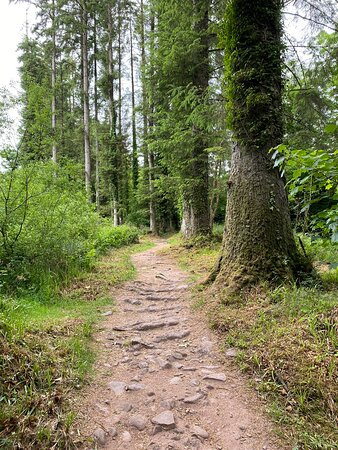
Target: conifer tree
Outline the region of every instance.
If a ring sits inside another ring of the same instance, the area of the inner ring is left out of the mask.
[[[227,95],[231,127],[235,141],[232,152],[231,171],[228,183],[226,220],[222,254],[214,273],[217,285],[226,286],[231,290],[244,288],[267,280],[276,283],[286,279],[292,281],[302,276],[310,267],[297,250],[292,230],[284,181],[278,168],[274,167],[270,150],[282,142],[283,132],[281,53],[282,46],[281,39],[281,0],[253,0],[249,9],[246,0],[231,0],[228,4],[225,20],[225,34],[227,82]]]

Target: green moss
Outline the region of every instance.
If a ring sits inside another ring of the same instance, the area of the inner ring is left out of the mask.
[[[228,125],[233,130],[235,137],[239,143],[249,148],[265,149],[280,139],[282,134],[281,101],[281,52],[282,48],[281,39],[281,2],[277,0],[255,0],[250,3],[250,9],[246,0],[230,0],[227,5],[221,41],[225,48],[225,72],[226,94],[228,114]]]

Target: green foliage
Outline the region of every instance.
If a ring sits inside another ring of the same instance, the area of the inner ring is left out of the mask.
[[[0,206],[0,254],[3,270],[1,278],[3,288],[7,288],[12,284],[19,288],[36,290],[43,284],[52,288],[53,284],[75,272],[78,268],[89,265],[91,257],[90,252],[99,224],[99,218],[88,203],[81,188],[75,167],[69,167],[65,169],[59,169],[51,163],[28,165],[18,169],[13,162],[11,170],[2,174],[0,180],[1,191]]]
[[[312,261],[316,261],[328,264],[331,269],[334,269],[334,265],[338,265],[338,245],[330,239],[325,238],[321,238],[317,236],[300,235],[307,254]]]
[[[139,236],[139,231],[137,228],[124,225],[114,228],[109,224],[100,227],[98,235],[95,241],[95,247],[100,253],[110,248],[118,248],[124,245],[129,245],[138,242]]]
[[[20,68],[23,93],[21,97],[22,111],[21,138],[21,148],[22,158],[28,161],[35,160],[46,160],[49,156],[51,152],[52,139],[51,126],[51,102],[52,94],[50,89],[48,64],[45,59],[44,48],[36,40],[26,37],[19,48],[22,53],[20,57],[21,66]]]
[[[338,54],[338,32],[329,33],[322,31],[308,41],[308,51],[311,57],[300,64],[298,58],[287,61],[287,67],[291,69],[286,74],[284,107],[285,111],[286,143],[293,148],[305,148],[336,149],[338,142],[338,132],[336,122],[338,74],[336,61]]]
[[[3,291],[12,288],[35,291],[43,287],[46,294],[53,291],[60,282],[71,278],[81,269],[89,267],[97,254],[112,247],[116,248],[136,241],[138,236],[137,230],[129,227],[113,228],[108,221],[103,221],[88,202],[77,174],[78,167],[71,165],[62,169],[51,163],[36,163],[17,168],[14,160],[10,170],[0,175],[0,258],[2,262],[1,281]]]
[[[147,142],[148,148],[155,155],[156,167],[154,172],[155,182],[155,199],[159,213],[159,223],[168,222],[167,218],[171,215],[171,223],[176,225],[178,212],[182,215],[183,204],[200,210],[198,216],[208,215],[208,190],[218,198],[219,180],[224,178],[224,161],[228,156],[230,139],[225,130],[225,120],[220,79],[222,59],[221,52],[208,52],[215,45],[211,21],[205,20],[208,11],[210,17],[218,14],[220,6],[207,1],[191,3],[157,0],[152,3],[159,19],[155,31],[150,38],[150,63],[146,73],[147,89],[153,109],[151,116],[154,125],[149,130]],[[211,175],[208,184],[208,161]],[[157,45],[152,45],[152,39],[156,39]],[[210,81],[211,74],[215,77]],[[171,214],[174,209],[176,214]]]
[[[331,236],[333,242],[338,242],[338,214],[337,210],[338,200],[338,150],[333,151],[327,150],[305,150],[291,149],[285,145],[280,145],[273,151],[272,158],[274,162],[274,166],[281,170],[282,176],[286,173],[287,181],[286,185],[288,189],[291,208],[296,218],[296,227],[301,227],[302,231],[306,232],[310,231],[315,232],[319,232],[324,235]]]

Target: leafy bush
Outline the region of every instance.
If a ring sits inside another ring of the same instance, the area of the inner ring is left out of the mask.
[[[99,252],[103,252],[109,248],[118,248],[124,245],[134,244],[138,242],[139,232],[137,228],[124,225],[116,228],[112,228],[108,223],[103,226],[101,226],[98,232],[98,235],[95,241],[95,247]]]
[[[334,151],[328,150],[317,150],[311,149],[307,150],[291,149],[284,145],[280,145],[273,151],[272,158],[274,161],[274,166],[280,168],[283,177],[286,171],[287,177],[287,186],[289,194],[290,205],[296,221],[296,226],[300,228],[303,232],[318,232],[323,235],[331,238],[333,242],[338,242],[338,214],[337,210],[338,194],[338,167],[337,163],[338,157],[338,150]]]
[[[90,266],[96,255],[110,247],[117,247],[134,242],[138,234],[135,228],[124,227],[113,228],[101,219],[87,199],[78,175],[78,167],[70,166],[61,169],[51,163],[36,163],[18,168],[15,159],[8,171],[0,175],[0,258],[1,264],[0,281],[2,290],[7,291],[13,288],[36,291],[44,287],[46,293],[53,290],[62,281],[67,281],[82,269]]]

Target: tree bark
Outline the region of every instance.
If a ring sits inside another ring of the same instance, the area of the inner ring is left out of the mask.
[[[138,175],[139,177],[138,168],[138,155],[137,144],[136,121],[136,113],[135,92],[134,69],[134,61],[133,42],[132,21],[130,18],[130,50],[131,68],[131,72],[132,104],[132,173],[133,187],[134,193],[137,189],[138,185]]]
[[[309,263],[302,258],[297,249],[293,235],[285,186],[278,169],[274,168],[269,150],[279,144],[283,138],[282,115],[281,37],[281,2],[277,0],[254,0],[248,9],[247,0],[233,0],[229,5],[227,15],[228,24],[226,28],[228,77],[228,96],[230,104],[231,125],[235,140],[232,152],[231,170],[228,183],[226,220],[222,254],[212,278],[217,275],[216,284],[231,291],[238,291],[265,281],[276,283],[287,280],[297,279],[301,273],[311,270]]]
[[[95,125],[95,196],[96,208],[98,212],[100,208],[100,162],[99,155],[100,151],[99,136],[98,134],[99,130],[99,122],[98,99],[98,81],[97,58],[98,51],[97,42],[97,22],[96,15],[94,15],[94,103]]]
[[[110,161],[112,172],[112,179],[110,180],[111,212],[112,219],[114,226],[118,226],[118,215],[117,200],[119,193],[119,188],[117,170],[117,136],[116,132],[117,124],[117,116],[115,107],[114,92],[113,59],[113,33],[112,14],[111,5],[108,5],[107,10],[108,36],[107,58],[108,72],[108,103],[109,105],[108,110],[110,130],[110,141],[112,156]]]
[[[148,173],[149,185],[149,208],[150,230],[151,233],[156,234],[158,233],[158,229],[156,217],[156,208],[154,194],[155,191],[154,186],[154,180],[155,158],[154,152],[149,148],[148,155],[148,159],[149,169]],[[153,54],[154,53],[155,39],[155,19],[154,14],[152,11],[150,22],[150,30],[151,34],[150,39],[150,53]],[[154,122],[153,118],[154,112],[154,107],[152,87],[150,87],[150,117],[148,118],[149,122],[149,129],[152,133],[154,126]],[[152,73],[154,69],[152,66],[150,69]]]
[[[53,138],[52,147],[52,160],[55,164],[57,161],[57,155],[56,132],[56,35],[55,26],[56,28],[55,19],[55,0],[53,0],[52,5],[52,54],[51,74],[52,94],[51,110],[52,118],[52,140]]]
[[[122,25],[121,4],[121,0],[118,0],[118,134],[121,140],[122,134]]]
[[[193,133],[195,136],[195,145],[191,156],[187,163],[183,174],[187,179],[188,182],[183,189],[183,217],[181,229],[184,239],[189,240],[201,235],[207,236],[211,233],[209,211],[209,178],[208,173],[209,169],[208,154],[206,151],[207,143],[203,131],[194,126]],[[192,75],[192,84],[196,88],[197,94],[201,103],[205,100],[209,82],[209,39],[208,32],[210,0],[194,0],[195,17],[195,23],[194,28],[198,37],[199,42],[196,46],[195,66]]]
[[[220,181],[222,173],[222,162],[223,161],[219,160],[215,162],[215,164],[214,177],[212,191],[210,201],[210,206],[209,204],[210,210],[209,216],[210,220],[210,229],[212,230],[214,222],[215,217],[219,203],[220,193]]]
[[[86,2],[83,2],[81,14],[82,36],[82,62],[83,84],[83,123],[84,143],[85,175],[85,186],[89,200],[91,196],[91,172],[90,149],[90,122],[89,99],[89,75],[88,52],[88,14]]]
[[[141,48],[141,74],[142,96],[142,109],[143,131],[143,143],[142,147],[144,162],[144,182],[148,192],[149,190],[149,161],[147,144],[148,132],[148,110],[147,95],[146,76],[145,72],[146,68],[145,39],[145,25],[144,8],[144,4],[143,0],[141,0],[140,4],[141,14],[140,18],[141,22],[140,26]]]

